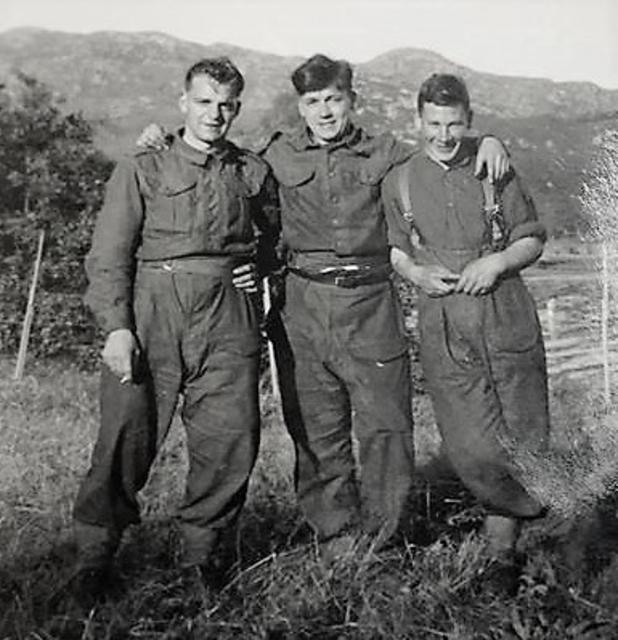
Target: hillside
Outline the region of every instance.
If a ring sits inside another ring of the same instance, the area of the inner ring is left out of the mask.
[[[274,128],[295,121],[296,111],[289,81],[290,71],[301,61],[224,44],[204,45],[183,41],[161,33],[131,33],[101,32],[83,35],[24,28],[0,33],[0,80],[17,68],[39,79],[66,98],[67,110],[81,110],[97,127],[98,146],[114,157],[131,146],[137,134],[147,122],[158,121],[170,127],[179,121],[176,100],[181,88],[182,74],[191,63],[203,56],[225,54],[234,59],[246,76],[247,86],[243,99],[244,107],[232,133],[239,143],[254,147],[262,144]],[[590,83],[558,83],[545,79],[512,77],[481,73],[456,64],[430,51],[410,48],[391,51],[357,67],[358,119],[371,130],[390,129],[403,139],[414,141],[413,111],[419,83],[433,71],[450,71],[465,77],[473,98],[477,129],[497,134],[508,142],[516,165],[528,181],[542,213],[555,234],[574,227],[579,212],[577,198],[583,172],[595,150],[594,139],[607,128],[618,128],[618,91],[604,90]]]

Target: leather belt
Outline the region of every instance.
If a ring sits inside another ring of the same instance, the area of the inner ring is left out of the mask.
[[[254,260],[251,256],[205,256],[199,257],[176,258],[167,260],[162,260],[140,261],[139,268],[144,269],[163,271],[169,273],[180,272],[202,274],[217,274],[229,272],[236,267]]]
[[[297,267],[289,266],[287,270],[300,277],[316,282],[347,288],[353,288],[359,286],[385,282],[389,277],[392,272],[390,264],[383,264],[379,265],[347,265],[344,267],[328,267],[318,270],[310,270]]]

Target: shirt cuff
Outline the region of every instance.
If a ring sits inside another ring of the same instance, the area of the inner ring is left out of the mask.
[[[119,329],[127,329],[133,331],[134,327],[132,316],[128,311],[120,309],[113,309],[97,312],[96,317],[97,321],[103,332],[107,335],[113,331]]]
[[[413,255],[414,251],[410,235],[397,234],[397,235],[388,237],[389,246],[399,249],[405,253],[409,255]]]

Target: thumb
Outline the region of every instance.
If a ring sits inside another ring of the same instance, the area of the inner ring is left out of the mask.
[[[477,153],[475,160],[475,164],[474,175],[478,178],[481,174],[484,163],[480,156]]]

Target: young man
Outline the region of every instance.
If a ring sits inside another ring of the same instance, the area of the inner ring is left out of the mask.
[[[472,119],[467,88],[458,77],[436,73],[424,82],[418,94],[418,123],[423,141],[423,150],[388,175],[382,189],[388,223],[392,263],[397,272],[418,286],[421,362],[447,454],[463,482],[491,510],[485,525],[493,553],[510,555],[515,544],[518,520],[541,515],[542,506],[523,484],[516,463],[518,450],[540,453],[548,437],[547,385],[543,341],[534,303],[518,273],[540,256],[546,235],[532,202],[512,170],[494,186],[475,177],[476,150],[465,137]]]
[[[327,559],[349,549],[360,533],[370,536],[377,548],[392,538],[400,526],[410,524],[406,510],[413,478],[414,450],[408,357],[397,296],[390,278],[389,250],[379,186],[388,170],[410,156],[410,149],[397,142],[391,135],[371,136],[351,121],[356,97],[352,85],[352,69],[348,63],[315,54],[292,73],[302,124],[294,133],[276,133],[263,154],[272,169],[279,186],[282,233],[282,243],[287,254],[288,271],[282,316],[287,356],[280,359],[284,413],[296,450],[296,486],[301,507],[317,535]],[[503,163],[506,156],[499,142],[489,140],[490,149],[478,159]],[[360,470],[356,468],[352,439],[353,426],[357,440]],[[277,349],[282,354],[281,338]]]
[[[282,244],[288,260],[281,331],[272,331],[278,355],[284,416],[296,450],[295,482],[301,508],[315,531],[327,560],[351,549],[361,533],[373,537],[376,548],[390,540],[401,525],[408,525],[406,507],[412,483],[414,456],[408,355],[397,296],[390,279],[389,248],[379,187],[387,171],[410,156],[411,149],[397,142],[392,135],[371,136],[351,121],[356,97],[352,86],[353,70],[348,63],[315,54],[291,74],[302,122],[294,132],[275,133],[262,155],[270,165],[279,187]],[[490,139],[484,141],[477,168],[487,161],[492,174],[509,161],[500,142]],[[146,129],[137,144],[162,144],[161,129]],[[357,439],[360,470],[356,468],[352,437],[353,425]]]
[[[106,335],[101,386],[101,423],[90,469],[81,486],[74,509],[80,572],[92,586],[103,582],[125,526],[139,521],[137,494],[146,481],[153,459],[170,426],[180,393],[183,397],[181,416],[186,431],[190,464],[185,499],[177,514],[182,540],[182,566],[205,567],[220,534],[234,524],[245,498],[248,479],[256,457],[259,434],[258,386],[259,322],[253,271],[256,250],[255,223],[267,236],[274,228],[261,210],[261,200],[270,170],[259,157],[226,141],[226,135],[238,113],[244,81],[239,71],[227,58],[202,59],[188,70],[179,104],[185,123],[167,150],[147,150],[119,162],[107,186],[105,202],[99,214],[86,267],[89,283],[86,299]]]

